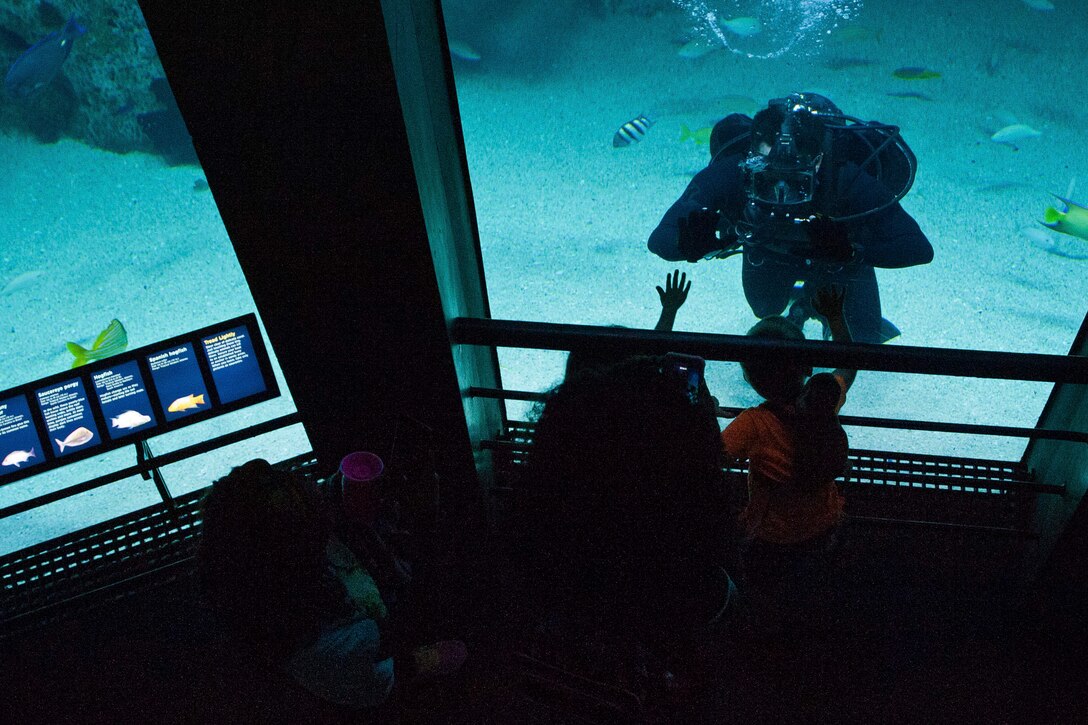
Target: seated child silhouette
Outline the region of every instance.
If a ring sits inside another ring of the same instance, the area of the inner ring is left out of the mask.
[[[766,402],[741,412],[722,432],[722,440],[728,457],[749,462],[748,501],[740,516],[744,540],[742,544],[745,578],[750,584],[787,575],[808,553],[827,549],[841,520],[844,501],[835,480],[846,471],[848,445],[846,435],[838,421],[838,413],[857,371],[840,369],[812,376],[812,368],[789,359],[742,363],[745,379]],[[850,334],[842,313],[844,294],[841,288],[829,287],[819,290],[812,301],[818,313],[826,317],[834,341],[850,341]],[[761,320],[747,332],[749,336],[772,339],[803,340],[804,334],[796,325],[779,315]]]

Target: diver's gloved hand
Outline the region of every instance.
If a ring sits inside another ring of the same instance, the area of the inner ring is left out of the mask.
[[[808,223],[810,246],[803,251],[804,256],[815,259],[846,263],[854,260],[856,250],[850,241],[847,223],[830,220],[825,217],[819,217]]]
[[[694,210],[685,218],[680,218],[677,223],[678,231],[678,248],[684,259],[689,262],[697,262],[711,252],[722,248],[722,244],[716,233],[720,214],[716,211],[704,208]]]

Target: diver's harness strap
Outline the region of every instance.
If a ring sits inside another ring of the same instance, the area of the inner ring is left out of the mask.
[[[830,142],[825,161],[834,177],[831,183],[837,194],[850,194],[864,171],[883,182],[894,181],[889,200],[875,207],[847,215],[826,215],[827,221],[833,223],[849,222],[880,212],[900,201],[913,185],[917,162],[914,154],[901,135],[899,127],[874,121],[867,122],[845,114],[819,113],[832,137],[838,136],[846,145]],[[726,259],[741,253],[753,267],[771,263],[809,268],[825,265],[828,271],[833,272],[861,262],[864,248],[855,242],[849,243],[850,253],[848,258],[830,259],[804,253],[814,249],[807,233],[794,239],[759,238],[761,226],[746,219],[733,221],[719,232],[721,238],[735,240],[709,253],[703,259]],[[720,163],[736,153],[735,148],[750,131],[745,131],[724,143],[710,163]],[[840,162],[853,161],[855,165],[851,178],[839,178]],[[831,157],[832,148],[838,158]],[[810,222],[798,222],[798,227]]]

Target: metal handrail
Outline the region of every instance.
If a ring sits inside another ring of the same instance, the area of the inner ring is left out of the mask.
[[[21,513],[134,476],[149,474],[159,467],[179,462],[216,449],[301,422],[298,411],[243,428],[160,455],[145,457],[138,463],[57,491],[52,492],[0,509],[0,519]]]
[[[896,345],[760,339],[739,335],[644,330],[627,328],[459,317],[451,321],[449,332],[453,344],[553,350],[604,349],[618,353],[643,354],[662,354],[673,351],[698,355],[710,360],[731,361],[763,360],[787,354],[800,363],[817,367],[843,367],[861,370],[1044,382],[1088,383],[1088,357],[1082,356],[967,350]]]
[[[1082,443],[1088,443],[1088,433],[1072,431],[1040,429],[1036,428],[979,424],[968,424],[937,421],[922,421],[873,417],[839,415],[839,421],[845,426],[867,427],[935,432],[944,432],[1035,439],[1059,440]],[[508,390],[473,386],[468,388],[465,394],[470,397],[539,402],[546,400],[547,394],[541,392]],[[718,406],[718,417],[735,418],[744,408],[728,406]]]

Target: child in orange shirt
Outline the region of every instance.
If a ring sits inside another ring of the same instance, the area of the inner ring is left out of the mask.
[[[736,460],[749,460],[749,501],[739,517],[745,537],[742,547],[746,580],[754,584],[765,578],[777,578],[791,570],[809,553],[822,551],[829,547],[842,516],[844,502],[834,479],[845,470],[846,439],[836,417],[857,371],[841,369],[813,376],[811,367],[787,360],[742,363],[745,379],[766,402],[742,412],[721,433],[727,455]],[[851,341],[843,313],[844,294],[841,288],[827,286],[815,294],[812,306],[827,319],[834,342]],[[804,334],[795,324],[780,316],[764,318],[749,330],[748,336],[787,340],[804,340]]]

